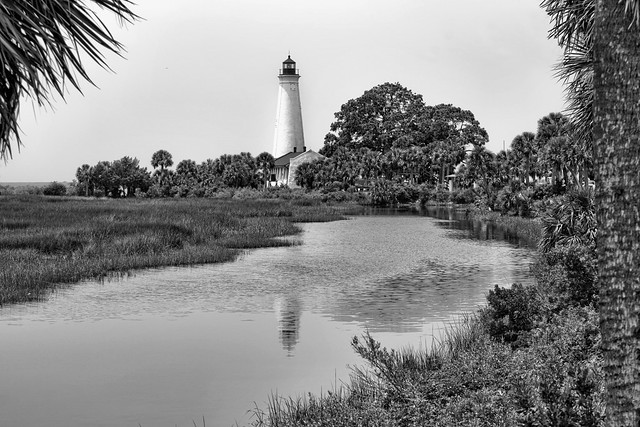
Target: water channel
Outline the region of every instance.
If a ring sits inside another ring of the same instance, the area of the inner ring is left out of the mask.
[[[250,250],[233,263],[141,271],[127,278],[102,283],[90,281],[57,291],[46,302],[0,307],[0,427],[151,426],[186,426],[203,423],[213,426],[245,425],[251,421],[248,411],[256,405],[264,407],[269,395],[301,396],[308,392],[319,394],[348,379],[348,365],[362,365],[350,347],[351,338],[367,330],[386,347],[428,346],[454,318],[484,304],[486,292],[494,286],[530,281],[529,268],[535,252],[486,225],[457,219],[452,212],[440,212],[437,219],[417,212],[379,211],[337,222],[302,224],[303,233],[293,238],[301,244],[291,247]]]

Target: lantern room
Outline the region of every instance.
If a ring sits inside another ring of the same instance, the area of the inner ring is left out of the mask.
[[[297,75],[296,65],[295,61],[291,59],[290,55],[288,55],[288,58],[283,62],[282,67],[281,74],[284,75]]]

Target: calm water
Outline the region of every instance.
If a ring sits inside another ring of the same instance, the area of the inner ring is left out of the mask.
[[[387,347],[429,345],[447,323],[483,304],[488,288],[527,281],[533,250],[498,238],[507,237],[481,224],[456,221],[448,212],[439,212],[441,220],[413,213],[381,212],[332,223],[304,224],[299,246],[248,251],[235,263],[144,271],[128,278],[104,283],[86,282],[58,292],[43,303],[0,308],[0,427],[144,426],[180,426],[201,425],[203,415],[208,426],[244,425],[251,420],[247,410],[264,404],[271,393],[294,396],[325,391],[348,378],[348,366],[361,363],[349,346],[351,338],[368,330]]]

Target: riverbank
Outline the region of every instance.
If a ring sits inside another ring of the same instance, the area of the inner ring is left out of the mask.
[[[244,249],[290,245],[296,244],[282,237],[291,236],[300,232],[295,222],[330,221],[344,219],[344,215],[357,212],[362,208],[355,204],[328,204],[314,199],[271,200],[201,199],[96,199],[26,196],[0,197],[0,258],[4,261],[0,275],[0,305],[43,299],[57,286],[82,280],[125,274],[130,271],[143,268],[210,263],[231,261]]]
[[[594,268],[585,247],[541,253],[532,273],[537,281],[531,286],[514,285],[507,289],[496,286],[487,297],[488,305],[451,328],[439,344],[426,349],[387,350],[367,334],[353,339],[352,348],[366,363],[365,367],[355,368],[349,382],[324,395],[299,398],[273,396],[267,408],[255,408],[253,426],[290,426],[307,425],[352,426],[366,425],[375,426],[502,426],[525,425],[555,426],[562,425],[601,426],[604,418],[602,374]],[[539,239],[542,225],[536,220],[488,214],[470,213],[474,220],[489,220],[525,239]]]
[[[498,212],[484,212],[480,213],[473,210],[469,210],[469,215],[472,219],[481,221],[494,223],[507,233],[524,241],[532,247],[536,247],[542,236],[542,224],[538,218],[524,218],[517,216],[503,215]]]

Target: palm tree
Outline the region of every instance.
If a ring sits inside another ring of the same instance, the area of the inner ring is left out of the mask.
[[[172,155],[166,150],[162,149],[155,152],[152,156],[151,163],[152,167],[157,170],[153,173],[156,179],[158,184],[162,186],[166,184],[171,173],[168,169],[173,165]],[[160,168],[158,171],[158,166]]]
[[[85,189],[85,196],[89,197],[89,191],[92,184],[91,180],[92,172],[92,168],[88,164],[84,164],[76,170],[76,176],[79,185],[83,185]]]
[[[597,229],[592,191],[588,188],[583,190],[571,191],[567,193],[559,199],[553,201],[541,217],[543,233],[538,246],[542,252],[548,252],[558,246],[587,246],[593,248],[595,245]]]
[[[131,22],[138,17],[128,8],[132,3],[128,0],[36,0],[3,1],[0,5],[0,61],[2,65],[0,74],[0,159],[6,160],[12,156],[12,140],[19,149],[20,143],[18,120],[21,96],[26,94],[41,104],[48,102],[52,91],[64,98],[68,82],[79,91],[79,77],[91,83],[81,58],[87,56],[104,68],[109,68],[100,49],[105,49],[119,54],[123,47],[112,35],[93,9],[94,5],[111,12],[124,21]]]
[[[640,259],[640,175],[637,168],[640,163],[640,137],[637,129],[640,118],[640,81],[637,76],[640,65],[640,0],[586,0],[582,1],[546,0],[543,5],[554,19],[555,24],[550,34],[565,48],[565,58],[582,55],[583,61],[573,63],[566,60],[560,69],[563,77],[569,79],[569,98],[573,103],[574,121],[582,125],[586,133],[593,136],[596,189],[598,279],[600,288],[600,322],[605,380],[606,426],[637,426],[640,422]],[[588,77],[590,68],[592,72],[591,86]]]
[[[535,141],[535,134],[528,132],[523,132],[523,133],[515,137],[511,144],[511,152],[517,164],[522,182],[529,185],[531,176],[535,174],[534,166],[537,158],[537,153]]]
[[[267,187],[270,180],[271,171],[275,166],[275,158],[270,153],[266,152],[261,152],[256,158],[256,165],[259,170],[261,170],[262,175],[263,187]]]

